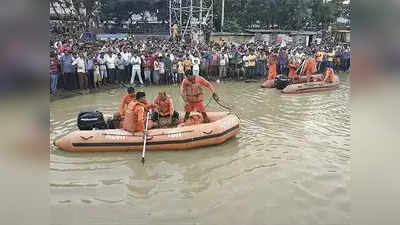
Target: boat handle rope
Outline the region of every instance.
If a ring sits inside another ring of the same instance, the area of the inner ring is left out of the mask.
[[[203,133],[208,135],[212,133],[214,131],[212,130],[208,131],[210,132],[203,131]]]
[[[93,136],[83,137],[85,136],[80,136],[81,138],[85,140],[89,140],[89,139],[93,138]]]
[[[171,135],[185,133],[194,132],[194,130],[187,130],[189,131],[185,131],[170,133],[164,133],[153,135],[151,135],[151,137],[160,136]],[[114,136],[127,136],[140,137],[144,137],[144,135],[140,135],[130,134],[131,135],[125,134],[127,135],[123,134],[111,134],[103,133],[103,135]]]

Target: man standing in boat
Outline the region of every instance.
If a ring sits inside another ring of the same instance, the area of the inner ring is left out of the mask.
[[[205,123],[210,122],[208,117],[206,113],[203,101],[203,97],[202,86],[208,88],[212,93],[214,99],[218,99],[218,95],[215,92],[213,85],[209,82],[200,76],[193,75],[192,70],[186,72],[187,78],[184,79],[181,84],[181,92],[180,94],[186,104],[184,108],[185,112],[184,122],[189,118],[191,112],[196,111],[200,112],[202,115]]]
[[[127,95],[124,96],[120,105],[120,115],[123,116],[125,115],[125,110],[128,105],[131,101],[136,99],[136,93],[134,88],[132,87],[128,87],[127,91]]]

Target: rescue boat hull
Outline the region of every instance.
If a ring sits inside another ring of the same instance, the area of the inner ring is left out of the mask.
[[[267,80],[260,86],[263,88],[274,88],[275,86],[275,80]]]
[[[338,76],[335,76],[333,81],[332,83],[328,83],[323,81],[314,82],[302,83],[293,84],[289,85],[281,91],[282,93],[287,94],[297,94],[315,92],[332,90],[338,88],[339,84],[339,80]]]
[[[222,113],[213,113],[211,112],[207,114],[212,122],[195,125],[182,127],[161,129],[155,129],[149,130],[146,146],[146,150],[183,150],[196,148],[206,146],[221,144],[230,138],[236,135],[239,131],[239,120],[235,115],[224,112]],[[107,129],[109,130],[74,131],[61,138],[57,139],[54,143],[59,149],[72,152],[126,151],[139,150],[143,150],[143,133],[138,132],[133,134],[122,129]]]

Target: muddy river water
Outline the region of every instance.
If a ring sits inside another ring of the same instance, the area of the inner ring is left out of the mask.
[[[228,82],[214,85],[223,102],[233,105],[241,120],[241,129],[238,135],[221,145],[185,151],[147,151],[145,167],[140,162],[141,152],[73,153],[61,151],[52,146],[50,150],[50,183],[52,224],[78,225],[99,224],[109,225],[120,224],[242,224],[349,224],[351,207],[349,194],[351,149],[350,142],[350,74],[340,74],[341,83],[337,90],[297,95],[282,95],[277,89],[259,89],[260,83]],[[50,140],[77,129],[76,119],[80,110],[97,109],[107,115],[117,111],[125,89],[116,89],[101,93],[79,96],[55,101],[50,104]],[[154,86],[145,90],[149,100],[160,90],[165,90],[172,95],[176,109],[182,112],[183,104],[179,97],[179,86]],[[210,102],[207,111],[224,111],[214,102]],[[208,103],[210,94],[207,90],[204,103]]]

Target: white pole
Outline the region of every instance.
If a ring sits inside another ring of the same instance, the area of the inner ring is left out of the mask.
[[[202,23],[202,17],[203,5],[202,7],[203,0],[200,0],[200,9],[199,22]]]
[[[180,21],[178,22],[180,22],[179,26],[182,26],[182,0],[180,0]]]
[[[190,31],[190,37],[192,41],[193,38],[193,28],[192,24],[193,12],[193,0],[190,0],[190,15],[189,19],[190,23],[190,29],[191,33]]]
[[[172,35],[172,1],[174,0],[169,0],[169,34],[171,38]]]
[[[222,0],[222,6],[221,21],[221,32],[223,32],[224,20],[224,9],[225,3],[224,5],[225,0]]]

